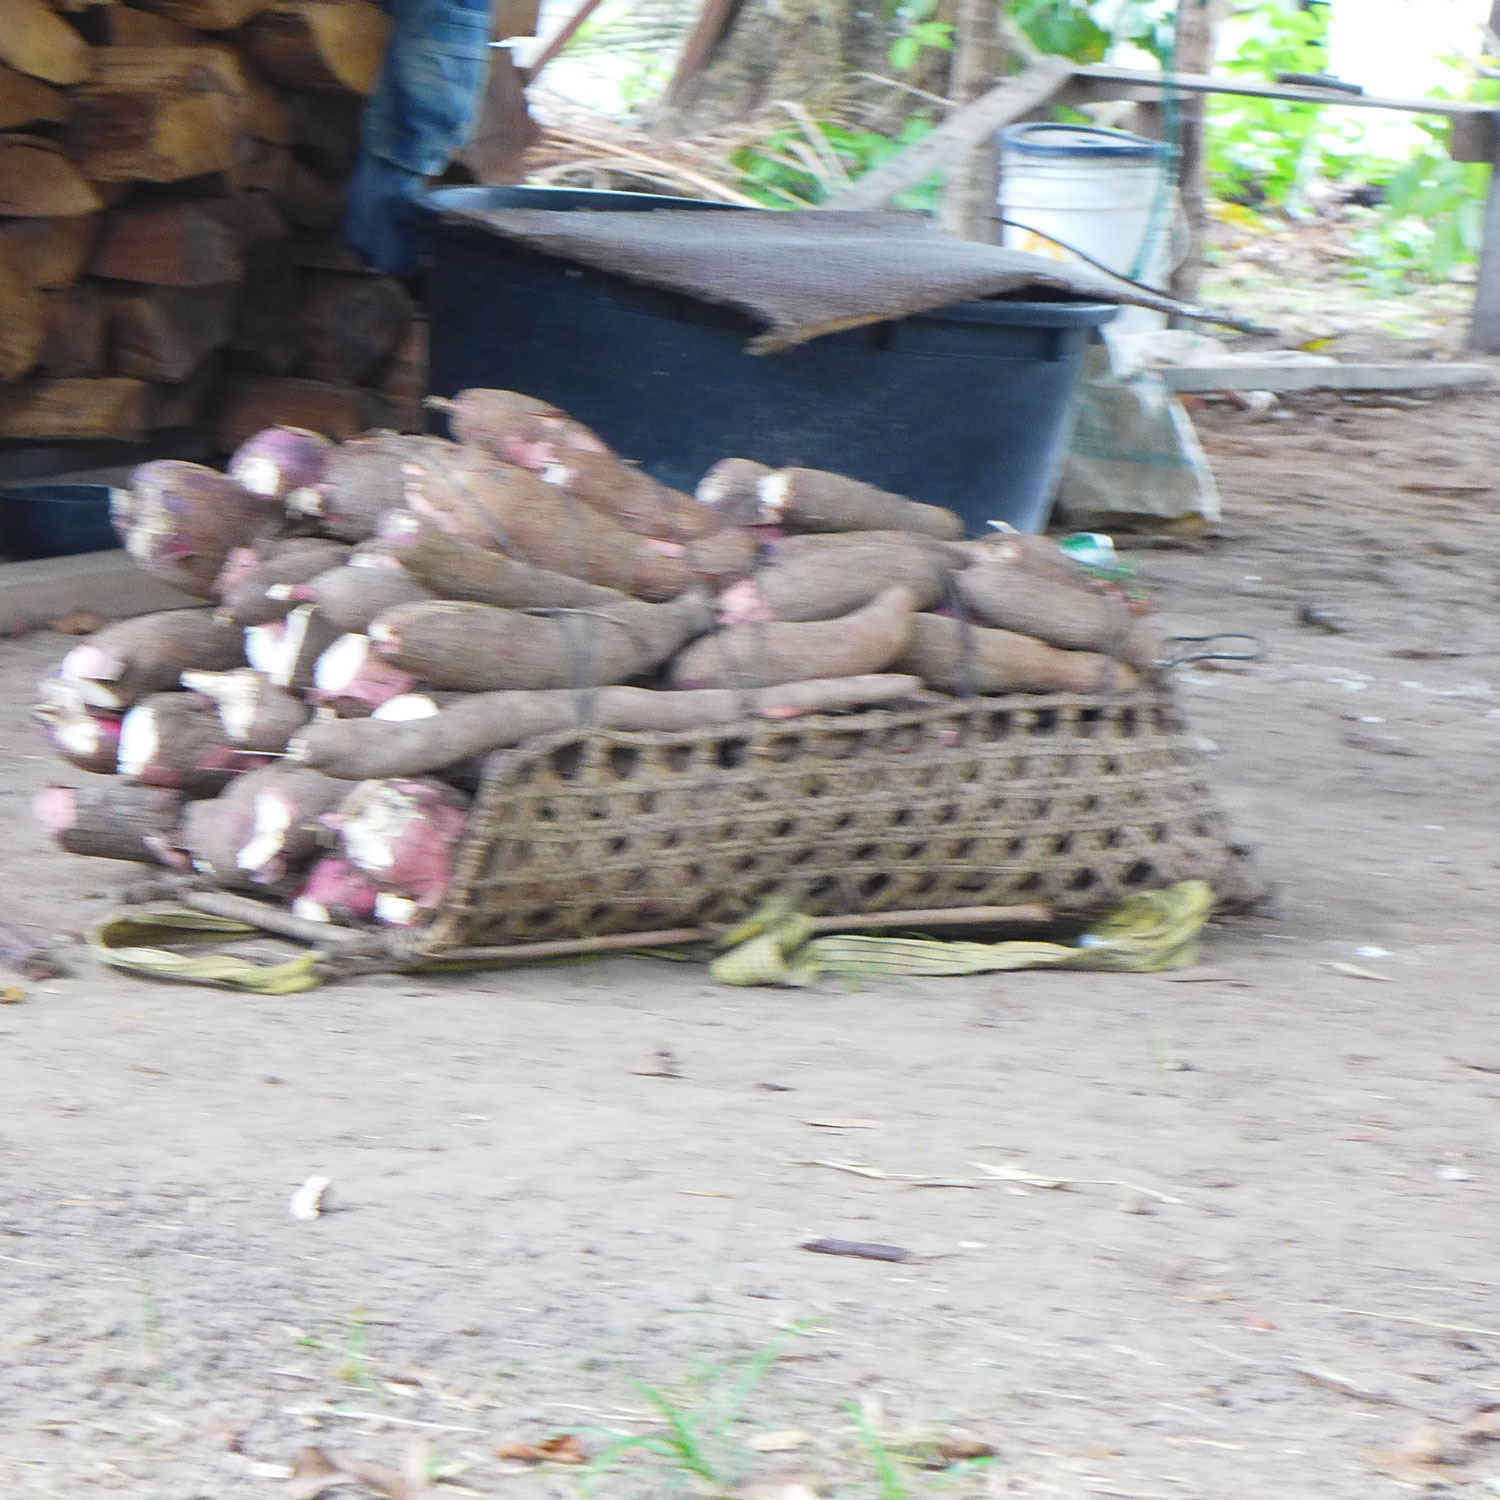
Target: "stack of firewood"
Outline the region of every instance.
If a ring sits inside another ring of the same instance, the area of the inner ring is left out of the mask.
[[[369,272],[338,237],[345,187],[357,150],[360,111],[376,80],[389,28],[373,0],[140,0],[140,6],[65,0],[0,0],[0,441],[142,440],[161,428],[199,427],[225,452],[268,424],[284,420],[343,437],[373,426],[418,427],[423,333],[402,283]]]
[[[512,392],[475,390],[443,403],[455,440],[378,432],[335,445],[311,432],[273,428],[243,444],[224,472],[170,459],[143,464],[112,498],[116,528],[141,566],[208,604],[114,623],[73,648],[42,688],[36,716],[62,758],[99,776],[92,786],[48,788],[35,810],[66,850],[194,870],[213,884],[287,900],[302,917],[424,923],[441,904],[469,801],[490,755],[575,726],[667,731],[976,694],[1129,692],[1155,677],[1162,649],[1138,602],[1045,538],[1007,534],[965,542],[959,516],[834,474],[725,459],[690,497],[657,483],[555,407]]]

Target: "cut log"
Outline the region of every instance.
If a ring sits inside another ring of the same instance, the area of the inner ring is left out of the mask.
[[[303,379],[257,376],[238,376],[227,381],[215,427],[216,446],[229,452],[260,430],[277,425],[300,426],[341,441],[365,430],[388,425],[390,410],[388,402],[376,392]]]
[[[289,156],[281,181],[273,194],[277,205],[289,223],[299,229],[328,230],[338,225],[344,212],[344,194],[342,184],[335,184]]]
[[[96,284],[85,282],[72,287],[43,293],[45,331],[37,370],[39,374],[61,378],[103,376],[106,366],[106,323],[104,303]]]
[[[71,153],[89,178],[99,181],[179,182],[192,177],[230,170],[240,161],[248,134],[248,107],[244,75],[227,49],[210,47],[169,48],[118,47],[98,49],[99,69],[94,80],[77,91],[75,113],[67,134]]]
[[[94,215],[79,214],[52,218],[19,219],[0,225],[0,256],[20,279],[37,289],[70,286],[80,276],[91,253],[100,222]]]
[[[334,383],[359,383],[391,357],[412,323],[413,309],[410,296],[397,279],[381,276],[347,276],[315,272],[310,278],[301,313],[307,352],[306,373],[314,379]]]
[[[228,346],[251,369],[278,375],[289,373],[303,357],[303,341],[299,318],[303,273],[288,260],[285,246],[278,242],[259,245],[246,254],[247,271],[235,324]]]
[[[103,206],[101,198],[73,165],[53,143],[22,136],[0,137],[0,215],[31,218],[80,215],[95,212]]]
[[[217,355],[210,355],[186,380],[171,384],[154,383],[149,386],[147,419],[152,432],[176,429],[199,429],[212,400],[221,371],[221,363]]]
[[[248,251],[267,243],[281,240],[287,235],[287,227],[269,194],[260,192],[243,192],[220,198],[201,200],[194,205],[198,211],[209,216],[229,230],[242,251]]]
[[[379,378],[378,387],[391,401],[394,408],[393,421],[398,431],[420,433],[426,428],[423,400],[426,393],[429,356],[429,330],[425,318],[417,316]]]
[[[183,47],[195,45],[200,40],[191,29],[174,20],[126,5],[112,5],[100,8],[96,33],[101,45],[116,47]]]
[[[89,76],[93,65],[90,50],[81,35],[41,0],[0,0],[0,62],[30,76],[61,85],[78,84]]]
[[[45,312],[41,294],[12,272],[6,263],[0,260],[0,383],[18,382],[34,365],[41,352],[45,334]]]
[[[0,64],[0,129],[7,130],[36,122],[58,123],[65,119],[67,114],[67,99],[43,81]]]
[[[41,441],[144,440],[147,430],[146,383],[124,378],[43,379],[31,380],[0,391],[0,440]]]
[[[219,49],[237,70],[243,84],[246,101],[248,130],[254,139],[266,143],[285,146],[292,144],[292,130],[286,102],[281,92],[232,48],[225,46]]]
[[[352,166],[359,150],[362,104],[357,96],[329,93],[292,92],[282,96],[291,131],[290,141],[307,160],[322,168],[346,173]]]
[[[239,37],[246,52],[275,81],[298,88],[368,95],[372,92],[386,45],[390,24],[381,9],[367,0],[282,0],[249,22]]]
[[[266,8],[269,0],[140,0],[145,8],[189,28],[200,31],[224,31],[238,27]]]
[[[222,285],[185,287],[156,287],[120,292],[110,298],[111,363],[114,373],[155,381],[184,382],[210,352],[228,343],[239,289],[237,282]]]
[[[194,203],[177,203],[139,209],[117,210],[108,216],[90,267],[91,273],[102,278],[172,287],[197,287],[219,285],[239,280],[244,270],[235,234]]]
[[[351,274],[379,274],[359,258],[337,231],[304,231],[293,234],[289,239],[288,250],[291,262],[308,270],[336,271]]]
[[[249,143],[245,157],[227,177],[236,192],[254,191],[275,194],[282,193],[294,169],[301,170],[289,150],[284,146],[254,138]]]

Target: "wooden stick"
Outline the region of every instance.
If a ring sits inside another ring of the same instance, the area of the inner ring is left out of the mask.
[[[718,934],[705,927],[685,927],[586,938],[550,940],[465,949],[455,962],[520,961],[681,945],[710,941]],[[1041,904],[913,910],[812,918],[814,933],[865,931],[893,926],[1046,925],[1055,920],[1050,906]]]
[[[533,84],[547,65],[566,48],[576,34],[599,7],[603,0],[583,0],[579,6],[558,31],[545,45],[540,53],[528,68],[523,71],[527,85]]]
[[[1073,79],[1075,65],[1066,59],[1047,56],[1019,76],[1005,79],[973,101],[955,110],[927,135],[856,180],[853,186],[830,197],[823,206],[828,209],[863,210],[880,208],[889,198],[945,167],[999,129],[1047,103]]]
[[[331,949],[357,956],[372,956],[379,953],[385,942],[382,934],[309,921],[295,916],[285,910],[250,898],[216,890],[190,890],[182,892],[180,898],[183,904],[195,910],[237,921],[315,947]]]

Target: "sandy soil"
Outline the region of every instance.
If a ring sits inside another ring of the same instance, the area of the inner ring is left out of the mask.
[[[502,975],[346,984],[292,999],[258,999],[108,977],[76,954],[74,978],[31,986],[0,1024],[0,1494],[208,1497],[273,1494],[304,1445],[399,1467],[416,1456],[473,1494],[573,1496],[579,1471],[500,1462],[494,1442],[576,1429],[661,1434],[639,1380],[659,1384],[705,1431],[722,1482],[797,1476],[826,1496],[1371,1497],[1430,1482],[1481,1495],[1500,1487],[1500,1449],[1461,1425],[1500,1392],[1500,1302],[1494,1250],[1500,1134],[1497,752],[1500,748],[1500,504],[1493,397],[1390,407],[1314,399],[1281,422],[1210,411],[1199,415],[1227,497],[1226,536],[1200,550],[1143,553],[1143,572],[1184,634],[1243,628],[1264,637],[1270,655],[1255,667],[1184,672],[1181,689],[1228,804],[1279,885],[1273,913],[1216,926],[1200,970],[1172,976],[1017,975],[834,994],[718,990],[695,967],[622,959]],[[56,772],[17,728],[0,776],[10,847],[5,914],[51,940],[86,925],[115,872],[48,852],[28,822],[27,798]],[[995,1444],[995,1462],[938,1474],[900,1461],[884,1482],[849,1404],[887,1448],[961,1427]],[[916,1188],[820,1166],[833,1160],[953,1179],[995,1162],[1073,1184]],[[691,1488],[684,1470],[631,1449],[602,1475],[597,1495],[663,1494]],[[57,638],[0,644],[0,687],[13,725]],[[897,1265],[813,1256],[798,1246],[816,1234],[895,1243],[922,1257]],[[293,1223],[287,1196],[311,1172],[332,1177],[338,1213]],[[781,1340],[736,1423],[712,1435],[746,1360]],[[744,1440],[790,1429],[806,1443],[757,1457]],[[1340,634],[1298,623],[1303,605],[1327,612]],[[658,1048],[675,1054],[681,1077],[651,1076]]]

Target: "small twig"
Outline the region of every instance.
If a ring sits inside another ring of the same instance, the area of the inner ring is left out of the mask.
[[[1429,1320],[1414,1316],[1393,1314],[1377,1311],[1338,1306],[1332,1306],[1328,1310],[1351,1316],[1423,1327],[1435,1330],[1496,1339],[1500,1339],[1500,1330]]]
[[[425,1430],[482,1435],[485,1430],[468,1426],[435,1423],[397,1417],[383,1413],[369,1412],[333,1407],[298,1408],[282,1407],[283,1414],[294,1416],[310,1416],[322,1418],[336,1417],[347,1420],[367,1421]]]
[[[1093,1185],[1112,1186],[1141,1194],[1171,1205],[1182,1205],[1184,1200],[1148,1186],[1120,1179],[1072,1179],[1031,1173],[1019,1168],[998,1167],[984,1162],[971,1163],[996,1181],[1009,1181],[1032,1186],[1062,1188]]]
[[[1307,1367],[1295,1366],[1294,1372],[1310,1382],[1354,1399],[1373,1404],[1397,1407],[1408,1407],[1409,1403],[1381,1392],[1370,1390],[1357,1386],[1347,1379],[1334,1373]]]

